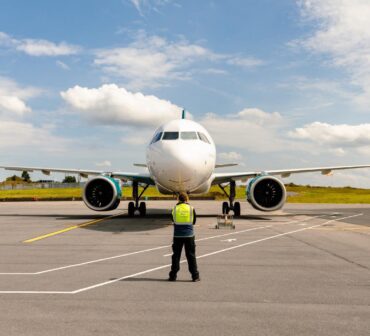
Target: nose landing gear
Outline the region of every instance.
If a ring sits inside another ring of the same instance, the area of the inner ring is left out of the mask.
[[[140,202],[140,199],[146,190],[149,186],[150,185],[146,185],[143,189],[139,195],[139,183],[134,181],[132,185],[132,190],[133,188],[132,195],[133,199],[134,197],[134,203],[133,201],[129,202],[128,207],[128,215],[129,217],[133,217],[135,215],[135,211],[138,210],[140,215],[142,217],[146,215],[146,203],[144,202]]]
[[[234,202],[236,193],[236,185],[235,181],[231,181],[229,185],[230,185],[230,192],[228,193],[223,185],[219,184],[219,186],[224,193],[228,198],[230,202],[223,202],[222,207],[222,212],[223,214],[227,214],[231,211],[233,211],[235,217],[239,217],[241,213],[241,209],[240,202]]]

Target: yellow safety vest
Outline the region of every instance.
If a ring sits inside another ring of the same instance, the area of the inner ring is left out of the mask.
[[[188,204],[184,203],[180,203],[174,207],[172,213],[175,225],[176,224],[193,224],[193,208]]]
[[[193,208],[188,204],[184,203],[180,203],[173,208],[172,214],[174,222],[174,237],[183,237],[181,238],[189,237],[194,237],[193,224]]]

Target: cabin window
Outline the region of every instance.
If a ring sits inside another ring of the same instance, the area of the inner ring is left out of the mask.
[[[152,144],[159,141],[161,138],[163,133],[161,132],[159,133],[157,133],[153,138],[151,142],[151,144]]]
[[[207,143],[210,144],[210,142],[205,134],[204,134],[200,132],[198,132],[198,134],[201,141],[202,139],[202,141]]]
[[[179,132],[164,132],[162,140],[177,140],[179,137]]]
[[[197,133],[195,132],[181,132],[181,139],[186,140],[197,140],[198,138]]]

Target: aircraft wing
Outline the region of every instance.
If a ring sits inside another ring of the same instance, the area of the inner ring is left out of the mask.
[[[14,166],[0,166],[0,167],[6,170],[19,171],[23,171],[32,172],[37,171],[41,172],[45,175],[49,175],[53,172],[62,173],[78,174],[82,177],[95,176],[105,174],[118,179],[136,181],[140,183],[143,183],[151,185],[155,184],[149,173],[141,173],[119,172],[109,172],[98,170],[69,169],[59,168],[36,167]]]
[[[217,184],[229,182],[232,180],[246,180],[253,177],[264,174],[273,175],[279,175],[284,178],[284,177],[288,177],[293,174],[305,173],[314,172],[320,172],[324,175],[331,175],[332,171],[339,170],[358,169],[363,168],[370,168],[370,165],[355,165],[353,166],[344,166],[322,167],[307,168],[295,169],[271,170],[262,171],[246,172],[215,173],[213,175],[213,179],[212,184]]]

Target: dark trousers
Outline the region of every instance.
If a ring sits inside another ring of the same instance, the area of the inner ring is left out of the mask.
[[[193,279],[199,278],[199,273],[197,267],[196,257],[195,250],[196,245],[195,244],[195,237],[183,237],[185,238],[174,237],[173,240],[172,251],[173,249],[172,261],[172,265],[171,270],[169,275],[171,279],[172,278],[176,279],[177,272],[180,270],[180,261],[182,249],[185,244],[185,252],[188,264],[189,271],[191,274]]]

